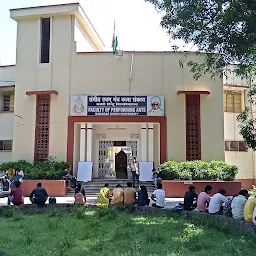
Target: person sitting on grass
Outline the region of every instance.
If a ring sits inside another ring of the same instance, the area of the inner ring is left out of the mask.
[[[78,183],[75,189],[74,202],[76,204],[85,204],[86,202],[85,190],[82,187],[80,183]]]
[[[226,191],[224,189],[220,189],[218,193],[214,194],[211,200],[210,201],[208,212],[211,214],[223,214],[223,206],[228,200],[228,198],[224,195],[226,195]]]
[[[37,188],[33,190],[31,194],[30,195],[30,200],[32,204],[36,204],[38,206],[44,206],[47,200],[48,196],[48,195],[46,191],[42,186],[42,183],[38,183],[37,186]]]
[[[142,185],[140,188],[140,190],[138,192],[138,199],[136,201],[136,205],[139,206],[148,206],[150,202],[150,199],[148,198],[148,194],[146,186]]]
[[[256,197],[250,199],[249,198],[246,202],[244,209],[244,220],[247,222],[252,222],[253,214],[256,207]]]
[[[8,195],[8,200],[7,204],[10,205],[12,203],[17,206],[24,204],[24,195],[23,197],[24,192],[23,188],[20,187],[21,184],[20,181],[16,181],[14,184],[14,188],[12,188],[9,197]]]
[[[124,190],[123,190],[121,185],[119,184],[115,187],[117,188],[114,188],[112,193],[111,204],[114,205],[123,205],[124,201]]]
[[[152,200],[156,202],[152,204],[152,207],[160,208],[164,208],[165,206],[165,192],[162,188],[162,184],[160,183],[158,183],[157,186],[157,188],[153,193],[151,197]]]
[[[97,206],[104,207],[108,207],[110,199],[110,192],[109,185],[110,184],[106,183],[103,188],[100,189],[100,192],[98,198]]]
[[[194,186],[190,186],[189,189],[189,191],[185,193],[184,200],[184,210],[190,211],[194,210],[197,206],[197,202],[194,203],[194,201],[196,201],[198,197],[198,196],[195,192],[195,188]]]
[[[236,193],[236,195],[228,197],[227,198],[228,200],[227,201],[223,206],[223,215],[230,217],[232,217],[232,207],[231,207],[233,200],[238,196]]]
[[[244,216],[244,208],[247,200],[249,196],[249,194],[247,190],[241,190],[239,193],[239,195],[235,197],[232,201],[231,205],[232,217],[235,219],[242,220]]]
[[[127,205],[135,205],[136,197],[136,191],[133,187],[133,183],[131,182],[127,182],[127,188],[124,189],[124,204]]]
[[[212,186],[210,185],[206,185],[205,190],[199,194],[197,201],[197,206],[200,212],[206,212],[208,211],[208,207],[210,200],[210,195],[212,192]]]

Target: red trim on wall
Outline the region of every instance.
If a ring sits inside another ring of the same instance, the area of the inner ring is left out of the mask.
[[[178,92],[177,90],[177,95],[183,94],[188,95],[210,95],[210,91],[199,91],[185,90],[179,90]]]
[[[186,95],[186,159],[187,161],[196,160],[201,160],[201,121],[200,100],[200,95]],[[192,118],[193,122],[190,122]],[[191,126],[195,126],[191,128]]]
[[[28,91],[27,90],[26,95],[30,96],[33,95],[52,95],[50,94],[58,95],[58,91],[54,90],[46,90],[44,91]]]
[[[74,141],[74,125],[76,122],[97,123],[111,123],[115,122],[120,123],[159,123],[160,125],[160,163],[166,162],[167,158],[167,123],[166,118],[165,116],[161,117],[136,117],[132,116],[128,117],[124,116],[100,116],[102,117],[94,116],[73,116],[75,117],[69,116],[68,119],[68,128],[67,151],[67,161],[73,164]]]

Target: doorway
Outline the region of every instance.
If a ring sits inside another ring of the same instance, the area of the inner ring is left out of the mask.
[[[131,177],[130,167],[133,156],[137,156],[137,141],[99,141],[99,151],[98,174],[98,178],[103,179],[115,178],[122,179],[132,178]],[[123,163],[120,167],[120,161],[124,161],[123,159],[121,160],[121,155],[125,158],[124,154],[122,153],[118,155],[122,150],[126,155],[126,168],[123,167]],[[118,163],[116,166],[116,155],[118,158]]]
[[[120,152],[115,154],[115,166],[116,178],[119,179],[126,179],[128,178],[127,171],[127,155],[122,149]]]

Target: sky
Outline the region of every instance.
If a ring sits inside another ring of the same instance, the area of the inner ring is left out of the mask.
[[[113,34],[114,19],[116,24],[116,35],[118,36],[119,48],[122,50],[134,50],[157,51],[170,51],[172,45],[178,45],[180,50],[185,50],[188,48],[182,42],[170,40],[170,38],[164,29],[160,26],[161,16],[155,9],[153,5],[142,0],[57,0],[0,0],[0,29],[1,33],[0,40],[0,65],[8,65],[15,64],[16,52],[16,22],[11,19],[10,16],[9,9],[42,5],[46,5],[64,3],[79,2],[88,16],[101,37],[102,38],[107,50],[111,50],[111,46]]]

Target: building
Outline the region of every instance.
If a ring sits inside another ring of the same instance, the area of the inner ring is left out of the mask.
[[[249,88],[251,81],[238,77],[236,77],[232,71],[235,67],[233,66],[228,67],[229,71],[226,72],[226,76],[223,76],[224,94],[224,127],[225,149],[225,161],[231,164],[237,165],[239,167],[239,171],[236,177],[237,179],[242,181],[242,186],[246,188],[251,188],[253,184],[256,184],[256,180],[255,159],[255,152],[247,147],[246,143],[243,141],[243,137],[239,133],[239,124],[237,120],[237,116],[250,104],[247,98],[247,91]]]
[[[195,81],[186,65],[179,65],[179,61],[187,54],[187,60],[200,61],[200,57],[194,53],[172,52],[124,52],[123,56],[117,56],[105,51],[103,43],[86,14],[79,4],[60,5],[25,8],[11,10],[11,18],[17,22],[17,58],[15,66],[0,67],[0,93],[2,109],[0,116],[0,161],[24,159],[41,161],[51,156],[71,162],[76,173],[79,160],[93,162],[94,169],[93,176],[100,178],[114,176],[122,178],[127,177],[127,165],[133,156],[137,156],[140,161],[151,161],[156,166],[168,159],[179,161],[202,159],[206,161],[213,160],[225,160],[229,163],[239,165],[240,169],[238,177],[252,183],[255,175],[255,166],[252,152],[248,151],[239,135],[235,116],[244,106],[244,92],[247,87],[240,81],[234,83],[231,77],[223,83],[221,78],[211,79],[209,74],[199,81]],[[223,112],[223,88],[226,96],[225,107],[229,112]],[[233,105],[232,109],[229,108],[230,96]],[[224,116],[225,118],[225,141],[224,138]],[[224,152],[224,144],[228,151]]]

